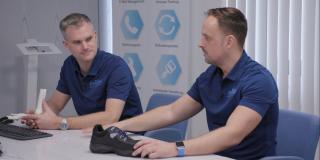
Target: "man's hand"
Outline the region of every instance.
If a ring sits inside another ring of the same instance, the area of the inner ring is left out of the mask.
[[[25,124],[33,128],[46,129],[58,129],[59,124],[61,120],[61,118],[56,115],[51,109],[45,100],[42,102],[42,106],[43,112],[40,114],[35,114],[32,112],[28,113],[26,116],[22,117],[23,122],[27,123]]]
[[[152,158],[151,159],[159,158],[163,158],[174,157],[178,155],[178,151],[177,151],[175,143],[170,143],[154,139],[143,139],[134,145],[134,150],[135,150],[132,155],[134,156],[141,155],[142,159],[144,157]]]
[[[24,119],[24,117],[21,118],[21,123],[24,124],[25,124],[30,127],[33,128],[35,128],[36,130],[37,127],[34,120],[30,119]],[[33,110],[27,110],[26,114],[33,114],[36,112]]]

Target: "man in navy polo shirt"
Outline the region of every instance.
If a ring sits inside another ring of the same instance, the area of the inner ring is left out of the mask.
[[[276,139],[275,141],[278,118],[278,92],[276,83],[271,74],[267,69],[250,58],[243,48],[247,31],[247,22],[245,17],[237,8],[219,8],[208,10],[207,15],[203,23],[199,47],[203,50],[205,61],[210,65],[207,70],[200,75],[188,92],[176,101],[168,105],[163,106],[145,113],[137,117],[112,124],[124,130],[135,131],[141,131],[159,128],[191,117],[205,108],[208,127],[210,132],[199,137],[174,143],[170,143],[157,140],[152,140],[148,139],[139,141],[134,147],[133,155],[147,156],[150,158],[163,158],[167,157],[191,155],[216,154],[236,159],[258,159],[265,156],[271,156],[275,154]]]
[[[51,97],[47,101],[43,101],[43,113],[38,115],[34,114],[29,114],[23,118],[26,123],[34,128],[47,129],[78,129],[92,127],[96,124],[110,124],[128,118],[133,117],[142,113],[142,109],[140,99],[132,76],[130,70],[125,62],[120,57],[97,49],[97,36],[92,23],[86,15],[77,13],[72,13],[60,21],[60,29],[64,38],[63,44],[72,54],[65,61],[62,67],[58,84],[56,90]],[[62,117],[57,114],[63,109],[71,97],[75,108],[79,116],[75,117]]]

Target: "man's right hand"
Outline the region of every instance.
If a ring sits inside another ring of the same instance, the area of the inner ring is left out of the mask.
[[[38,128],[35,121],[32,119],[26,119],[23,117],[22,116],[21,123],[24,124],[25,124],[31,128],[38,129]],[[25,113],[28,114],[35,114],[35,111],[33,110],[29,110]]]
[[[26,116],[22,117],[22,123],[24,123],[29,126],[33,128],[46,129],[58,129],[59,123],[61,122],[62,118],[57,116],[51,109],[45,100],[42,102],[42,106],[43,112],[40,114],[35,114],[34,111],[29,112]]]

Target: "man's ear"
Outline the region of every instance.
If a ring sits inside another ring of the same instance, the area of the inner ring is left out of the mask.
[[[227,48],[231,48],[234,44],[235,46],[235,44],[237,41],[236,37],[233,35],[227,35],[225,38],[225,45]]]
[[[98,40],[98,35],[96,31],[94,32],[94,36],[96,40],[97,42]]]
[[[62,41],[64,48],[68,49],[68,44],[65,39],[64,41],[63,39],[63,43]]]

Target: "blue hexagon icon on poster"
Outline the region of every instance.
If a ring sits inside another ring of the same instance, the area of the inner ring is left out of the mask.
[[[128,65],[128,66],[130,69],[133,76],[134,81],[137,82],[139,79],[143,69],[143,67],[139,57],[137,53],[125,53],[123,58],[126,62]]]
[[[156,68],[158,77],[161,83],[165,85],[175,85],[181,73],[181,68],[177,59],[175,55],[162,55],[158,64]]]
[[[139,13],[138,10],[127,10],[124,14],[121,20],[121,22],[120,27],[123,34],[125,38],[126,39],[130,39],[128,40],[134,39],[138,39],[141,31],[144,25]]]
[[[156,20],[155,27],[160,40],[172,40],[175,38],[180,26],[179,20],[178,19],[174,10],[161,10]]]

